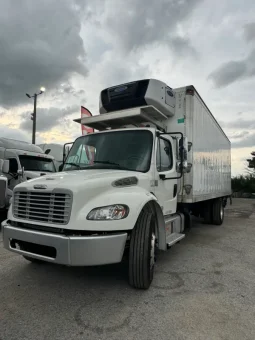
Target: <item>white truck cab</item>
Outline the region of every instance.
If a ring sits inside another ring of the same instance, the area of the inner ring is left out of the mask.
[[[1,180],[4,181],[2,177],[7,177],[6,200],[6,205],[4,209],[8,208],[10,199],[12,195],[12,192],[15,186],[25,181],[54,172],[57,172],[53,161],[54,159],[52,156],[44,154],[41,148],[29,143],[17,140],[0,137],[0,168]]]
[[[76,139],[66,159],[62,172],[45,176],[18,185],[14,190],[14,195],[7,220],[2,223],[4,245],[6,249],[20,254],[30,261],[45,261],[73,266],[101,265],[121,262],[125,251],[129,258],[129,282],[132,287],[148,289],[153,279],[156,249],[165,250],[185,237],[185,229],[191,227],[191,214],[203,217],[207,223],[222,225],[224,216],[224,208],[227,198],[230,194],[230,143],[220,127],[193,87],[185,87],[174,90],[162,82],[152,79],[147,79],[113,87],[102,91],[100,97],[100,115],[92,117],[77,119],[78,123],[94,128],[98,131]],[[197,114],[203,115],[202,123],[194,120]]]

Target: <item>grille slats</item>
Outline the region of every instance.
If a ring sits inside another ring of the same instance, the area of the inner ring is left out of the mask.
[[[52,224],[67,224],[69,220],[71,211],[71,207],[72,199],[71,194],[67,193],[47,192],[48,193],[40,192],[29,192],[24,191],[20,192],[14,192],[13,213],[16,218],[26,219],[31,221],[44,222]]]

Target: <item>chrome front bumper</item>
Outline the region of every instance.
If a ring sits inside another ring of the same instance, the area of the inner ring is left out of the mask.
[[[68,236],[31,230],[10,226],[7,220],[2,222],[3,242],[5,248],[13,252],[26,256],[49,262],[72,266],[89,266],[109,264],[121,262],[125,247],[127,237],[127,233],[123,233],[100,236]]]

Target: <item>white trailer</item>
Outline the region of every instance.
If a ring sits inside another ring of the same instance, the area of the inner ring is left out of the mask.
[[[129,258],[129,284],[135,288],[148,289],[153,278],[156,249],[165,250],[185,237],[185,231],[191,227],[191,215],[201,216],[207,223],[222,225],[224,217],[224,208],[231,193],[230,142],[193,86],[187,86],[173,90],[164,83],[153,79],[147,79],[108,88],[102,91],[100,97],[100,115],[92,117],[77,119],[78,123],[94,128],[99,131],[76,139],[63,166],[63,172],[37,179],[31,182],[21,184],[16,187],[7,220],[2,223],[4,245],[6,249],[20,254],[30,261],[45,261],[73,266],[101,265],[121,262],[125,252]]]

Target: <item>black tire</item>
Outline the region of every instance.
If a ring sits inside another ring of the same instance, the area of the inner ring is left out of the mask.
[[[213,215],[212,208],[212,201],[209,201],[205,203],[203,212],[204,222],[206,224],[212,224],[213,222],[213,218],[212,213]]]
[[[44,261],[37,259],[27,256],[24,256],[23,254],[24,259],[25,259],[30,262],[40,264],[44,263]]]
[[[134,228],[132,232],[130,241],[129,258],[129,283],[132,287],[142,289],[148,289],[153,279],[154,270],[155,254],[156,242],[155,238],[156,224],[154,215],[150,212],[143,210],[140,215]]]
[[[221,198],[213,201],[212,210],[212,223],[215,225],[222,225],[222,224],[224,220],[224,209],[222,200]]]

